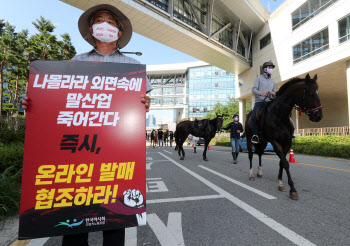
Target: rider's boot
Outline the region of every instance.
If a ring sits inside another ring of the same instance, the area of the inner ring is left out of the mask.
[[[196,151],[196,147],[194,147],[194,153],[198,153]]]

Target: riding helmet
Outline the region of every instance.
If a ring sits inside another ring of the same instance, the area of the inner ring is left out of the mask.
[[[270,61],[264,63],[262,68],[264,69],[264,68],[269,66],[273,66],[274,69],[275,67],[275,65]]]

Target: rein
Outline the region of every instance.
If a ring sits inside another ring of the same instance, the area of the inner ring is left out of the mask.
[[[306,95],[306,91],[304,86],[304,92],[303,101],[305,106],[306,107],[302,108],[299,106],[294,106],[293,108],[297,110],[298,112],[299,110],[299,116],[301,116],[301,113],[305,113],[305,115],[309,115],[313,112],[317,112],[320,109],[324,107],[321,105],[315,108],[307,108],[306,105],[306,99],[305,101]]]
[[[316,111],[317,111],[322,108],[324,107],[320,105],[321,106],[319,106],[315,108],[305,109],[307,108],[302,109],[301,107],[296,106],[292,107],[297,110],[298,112],[299,110],[299,116],[301,116],[301,113],[306,113],[304,114],[308,115],[313,112]]]

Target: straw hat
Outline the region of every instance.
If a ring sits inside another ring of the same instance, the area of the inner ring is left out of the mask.
[[[92,24],[91,25],[91,20],[95,14],[101,11],[106,11],[113,15],[117,19],[118,23],[118,29],[122,31],[122,36],[118,40],[117,45],[120,49],[126,46],[129,42],[131,38],[132,34],[132,26],[130,21],[120,10],[113,6],[108,4],[101,4],[93,7],[85,11],[80,17],[78,23],[78,27],[81,34],[84,39],[90,44],[95,47],[96,45],[94,37],[90,34],[89,28]]]

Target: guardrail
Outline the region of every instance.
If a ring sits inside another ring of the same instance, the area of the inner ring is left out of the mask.
[[[350,135],[350,130],[349,126],[345,126],[343,127],[336,127],[318,128],[313,128],[297,129],[294,131],[294,135],[299,136],[304,136],[319,135],[321,136],[333,134],[334,135],[343,136]]]

